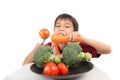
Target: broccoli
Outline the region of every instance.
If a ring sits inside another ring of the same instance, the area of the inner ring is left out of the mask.
[[[79,54],[82,50],[81,46],[79,44],[72,42],[70,43],[63,49],[62,55],[63,59],[62,57],[63,62],[69,67],[72,68],[78,67],[78,66],[82,59],[80,56],[80,54]]]
[[[84,53],[86,52],[82,52],[82,49],[80,45],[76,43],[69,43],[63,50],[62,54],[63,60],[62,58],[63,61],[68,67],[73,68],[78,67],[81,61],[89,62],[91,60],[92,56],[89,52]]]
[[[84,53],[86,52],[80,52],[80,56],[82,59],[82,61],[84,61],[88,62],[92,59],[92,55],[88,52]]]
[[[46,63],[52,61],[56,63],[57,64],[61,62],[61,59],[59,57],[52,54],[52,48],[49,46],[39,46],[41,47],[37,48],[33,56],[33,58],[35,62],[37,67],[39,68],[43,68],[45,64]]]

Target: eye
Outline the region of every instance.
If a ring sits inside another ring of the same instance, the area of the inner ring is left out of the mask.
[[[54,26],[57,27],[61,27],[58,25]]]
[[[71,27],[67,25],[67,26],[64,27],[69,28]]]

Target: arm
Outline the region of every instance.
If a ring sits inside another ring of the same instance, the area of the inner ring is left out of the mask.
[[[91,39],[84,37],[79,33],[79,32],[75,31],[72,33],[67,35],[67,36],[69,39],[74,41],[76,37],[77,39],[77,36],[81,36],[81,41],[79,42],[82,42],[95,48],[99,54],[107,54],[111,52],[112,51],[110,46],[104,43]]]
[[[33,61],[33,56],[35,51],[40,45],[41,44],[37,43],[34,49],[28,54],[23,63],[23,65],[27,64],[28,63],[32,63]]]
[[[95,48],[99,54],[107,54],[111,52],[112,51],[110,46],[104,43],[91,39],[84,37],[82,37],[82,42],[87,44]]]

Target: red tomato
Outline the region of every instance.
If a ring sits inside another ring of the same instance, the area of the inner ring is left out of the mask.
[[[50,33],[47,29],[44,28],[40,30],[39,34],[41,38],[45,39],[49,37]]]
[[[59,74],[59,70],[56,64],[52,62],[48,62],[48,64],[47,62],[43,70],[43,74],[53,76],[57,76]]]
[[[67,67],[64,63],[59,63],[58,66],[59,70],[59,74],[64,75],[68,74],[68,70],[69,71]]]

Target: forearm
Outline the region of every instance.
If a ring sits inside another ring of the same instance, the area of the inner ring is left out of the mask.
[[[99,41],[93,40],[88,38],[82,37],[82,42],[83,42],[93,47],[97,50],[98,53],[103,54],[107,54],[111,52],[111,47],[108,45]]]
[[[31,52],[25,59],[23,63],[23,65],[30,63],[34,62],[33,61],[33,58],[34,50],[32,51]]]
[[[32,63],[34,59],[33,58],[35,50],[41,45],[38,43],[37,43],[34,49],[28,54],[23,63],[23,65],[30,63]]]

